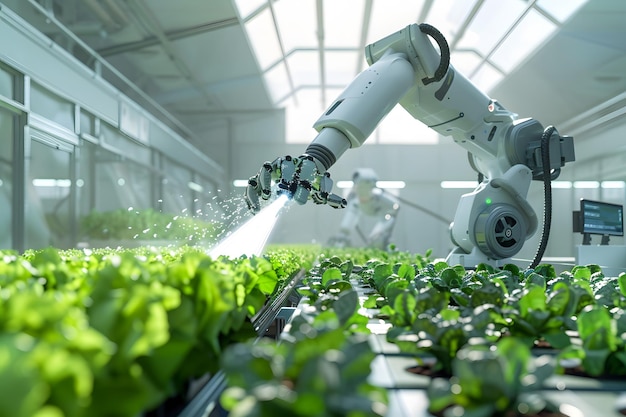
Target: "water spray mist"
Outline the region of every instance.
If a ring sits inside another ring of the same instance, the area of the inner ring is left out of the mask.
[[[246,222],[230,235],[225,238],[209,251],[209,255],[214,259],[220,256],[227,256],[232,258],[236,258],[245,255],[249,256],[261,254],[266,243],[278,219],[280,212],[287,204],[290,201],[286,195],[281,195],[274,201],[263,209],[257,214]]]

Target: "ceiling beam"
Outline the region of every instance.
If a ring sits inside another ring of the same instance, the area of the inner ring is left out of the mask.
[[[326,100],[326,86],[325,65],[326,67],[325,58],[325,35],[324,28],[323,5],[323,0],[317,0],[316,3],[317,27],[317,34],[319,54],[320,87],[321,93],[322,107],[324,107]]]
[[[164,32],[165,37],[171,41],[173,41],[209,32],[231,26],[239,25],[238,18],[230,18],[175,30]],[[116,45],[96,50],[99,55],[103,57],[107,57],[123,53],[132,52],[161,44],[159,37],[155,36],[151,36],[141,40]]]
[[[359,41],[358,48],[359,53],[357,58],[356,69],[355,73],[358,74],[363,71],[363,57],[370,24],[373,5],[373,0],[366,0],[364,8],[364,11],[362,23],[361,33]]]

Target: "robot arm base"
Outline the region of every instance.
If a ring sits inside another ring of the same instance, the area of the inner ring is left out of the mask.
[[[445,260],[446,263],[451,266],[460,265],[469,270],[473,270],[480,264],[486,264],[498,268],[508,264],[512,263],[511,258],[499,259],[493,259],[488,257],[477,248],[474,248],[469,254],[459,247],[455,247],[448,255]]]
[[[462,196],[453,222],[450,229],[452,242],[466,253],[472,253],[480,249],[486,258],[501,259],[510,258],[520,251],[524,243],[535,232],[537,224],[536,216],[532,208],[525,199],[532,177],[530,169],[523,165],[519,164],[510,168],[502,177],[481,183],[475,191]]]

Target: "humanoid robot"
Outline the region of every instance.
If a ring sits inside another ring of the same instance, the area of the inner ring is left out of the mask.
[[[339,247],[352,246],[351,234],[355,231],[360,234],[366,246],[385,250],[388,249],[390,239],[394,228],[399,207],[399,201],[392,195],[376,187],[378,177],[372,168],[360,168],[353,173],[353,186],[347,198],[347,203],[340,227],[339,233],[332,237],[329,241],[330,245]],[[366,237],[359,227],[359,222],[364,215],[375,220],[375,224]]]
[[[437,29],[427,24],[411,24],[403,29],[367,46],[365,52],[369,67],[355,78],[313,125],[318,134],[299,157],[284,156],[263,164],[259,172],[250,179],[244,196],[250,209],[254,212],[261,210],[261,201],[285,193],[300,205],[310,200],[337,208],[345,207],[346,201],[332,192],[332,182],[328,170],[348,149],[360,147],[384,117],[398,103],[415,118],[445,137],[449,136],[468,152],[469,163],[481,180],[475,191],[461,196],[450,230],[450,237],[455,247],[445,260],[450,264],[460,264],[470,269],[480,263],[503,264],[520,251],[525,241],[535,233],[539,222],[533,209],[526,199],[531,180],[543,180],[546,198],[550,191],[550,182],[559,175],[561,167],[575,159],[573,137],[561,136],[553,126],[544,127],[532,118],[520,118],[486,95],[449,64],[449,48],[445,38]],[[534,263],[541,257],[549,236],[551,205],[544,210],[543,235]]]

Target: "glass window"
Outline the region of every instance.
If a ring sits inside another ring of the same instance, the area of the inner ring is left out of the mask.
[[[28,180],[25,187],[25,248],[36,249],[52,246],[59,248],[69,248],[74,246],[73,230],[70,216],[71,202],[71,178],[70,174],[71,162],[71,153],[63,150],[54,148],[35,140],[31,142]]]
[[[282,54],[279,41],[274,26],[270,9],[265,9],[246,23],[246,29],[251,43],[255,52],[256,57],[261,69],[265,70],[282,58]]]
[[[189,183],[192,182],[192,176],[189,170],[165,158],[164,157],[163,170],[165,177],[162,181],[162,188],[163,192],[162,203],[163,211],[168,213],[179,214],[188,213],[192,208],[192,189],[189,187]]]
[[[98,146],[86,140],[82,140],[79,148],[76,154],[77,164],[76,192],[77,198],[77,216],[79,221],[84,216],[88,215],[95,207],[95,165],[96,151]]]
[[[151,171],[146,167],[128,160],[121,156],[101,148],[96,150],[95,173],[95,211],[109,211],[121,208],[130,209],[147,209],[152,207],[151,186]]]
[[[149,148],[134,141],[123,134],[116,128],[103,122],[101,125],[102,130],[101,135],[101,139],[107,144],[111,145],[125,155],[140,163],[147,165],[151,165],[151,152]]]
[[[155,232],[154,227],[158,221],[152,213],[152,172],[149,168],[129,160],[123,156],[105,149],[90,142],[83,142],[77,156],[77,181],[76,186],[78,201],[79,245],[88,247],[113,246],[135,246],[148,237],[147,232],[152,236]]]
[[[31,85],[31,107],[32,111],[74,132],[74,104],[64,99],[49,91],[34,81]]]
[[[13,145],[15,133],[14,120],[14,116],[6,110],[0,108],[0,249],[12,249],[12,178],[13,172],[12,168],[13,156]]]
[[[80,133],[84,134],[88,134],[95,137],[95,117],[91,114],[85,110],[81,109],[80,116]]]
[[[4,96],[11,99],[16,99],[15,94],[15,86],[16,78],[14,72],[1,65],[0,66],[0,95]]]

